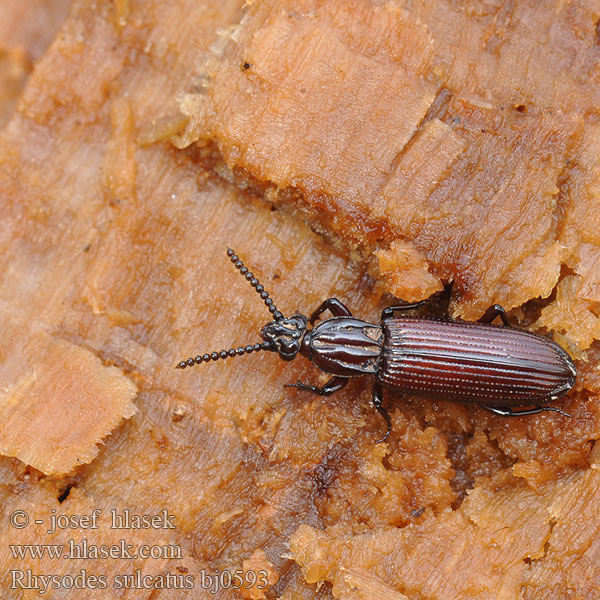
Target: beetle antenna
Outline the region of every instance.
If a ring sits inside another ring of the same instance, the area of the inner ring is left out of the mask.
[[[254,275],[248,269],[236,253],[228,247],[227,254],[234,265],[246,279],[261,297],[276,321],[281,320],[284,316],[277,308],[270,297],[268,292],[264,288],[264,287]]]
[[[261,343],[257,343],[221,351],[217,352],[207,353],[186,359],[179,362],[175,368],[182,369],[206,362],[213,361],[230,357],[240,356],[246,354],[263,350],[273,350],[272,344],[268,341],[264,341]]]

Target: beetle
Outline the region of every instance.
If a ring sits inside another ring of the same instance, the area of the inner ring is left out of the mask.
[[[354,317],[346,306],[336,298],[327,298],[308,318],[300,313],[286,318],[276,307],[268,293],[235,252],[228,248],[227,254],[234,265],[261,297],[274,318],[261,331],[262,343],[199,355],[180,361],[175,367],[181,369],[202,363],[261,351],[277,352],[281,359],[291,361],[300,353],[332,377],[320,388],[300,381],[285,386],[321,395],[330,395],[342,389],[351,377],[372,375],[374,380],[372,402],[387,424],[386,432],[378,442],[386,441],[391,431],[391,418],[382,403],[384,388],[409,395],[476,404],[500,416],[521,416],[551,411],[570,416],[561,409],[547,405],[565,394],[573,387],[577,373],[574,362],[563,348],[546,337],[511,327],[502,306],[494,305],[476,322],[397,315],[422,305],[426,301],[389,306],[383,309],[380,324],[374,324]],[[314,324],[327,310],[334,316]],[[499,316],[505,326],[491,324]]]

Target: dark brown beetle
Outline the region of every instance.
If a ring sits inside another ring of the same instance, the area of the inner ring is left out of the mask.
[[[293,360],[299,352],[333,377],[320,388],[300,382],[286,385],[321,395],[329,395],[343,388],[351,376],[374,375],[373,404],[386,421],[388,429],[380,441],[387,439],[391,430],[391,419],[382,404],[382,389],[387,388],[410,395],[477,404],[496,414],[504,416],[520,416],[552,411],[568,416],[564,411],[547,405],[565,394],[573,387],[576,376],[576,367],[566,351],[546,337],[510,327],[503,308],[498,305],[491,307],[477,323],[401,316],[396,313],[416,308],[424,302],[387,307],[383,310],[380,326],[353,317],[347,307],[335,298],[326,299],[308,318],[301,314],[285,317],[275,306],[264,288],[233,251],[228,248],[227,253],[234,264],[261,296],[275,319],[261,330],[262,343],[197,356],[177,363],[178,368],[262,350],[277,352],[283,360]],[[335,315],[309,329],[326,309]],[[499,315],[505,327],[490,324]],[[511,407],[533,407],[516,411]]]

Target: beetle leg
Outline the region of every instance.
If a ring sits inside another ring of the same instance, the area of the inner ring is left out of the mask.
[[[387,424],[387,429],[385,434],[379,439],[374,443],[380,443],[385,441],[389,436],[391,432],[392,426],[391,419],[389,414],[382,404],[383,400],[383,395],[381,381],[375,380],[373,388],[373,394],[372,401],[374,406],[379,413],[385,420]]]
[[[572,417],[573,416],[558,408],[547,406],[540,406],[531,409],[517,410],[513,410],[508,407],[495,407],[482,405],[482,407],[494,414],[507,417],[518,416],[522,416],[536,414],[546,411],[556,412],[568,417]]]
[[[311,315],[309,321],[312,325],[317,319],[325,310],[329,310],[335,316],[352,316],[352,314],[348,308],[341,302],[336,298],[329,298],[322,302],[322,303]]]
[[[382,321],[385,319],[393,316],[394,312],[398,311],[402,311],[415,309],[425,304],[429,300],[424,300],[418,302],[401,304],[399,305],[389,306],[383,309],[381,316]]]
[[[338,377],[333,377],[320,388],[315,386],[299,382],[287,384],[283,387],[294,387],[302,391],[308,391],[320,395],[330,395],[342,389],[348,383],[348,378]]]
[[[492,323],[493,320],[499,316],[505,326],[511,326],[506,315],[505,310],[502,306],[496,304],[491,306],[478,321],[479,323],[488,324]]]

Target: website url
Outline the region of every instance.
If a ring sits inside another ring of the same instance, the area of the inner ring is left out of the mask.
[[[8,545],[15,560],[23,560],[28,558],[37,559],[49,558],[54,560],[99,559],[182,559],[183,557],[180,546],[175,544],[155,545],[141,545],[136,548],[133,544],[127,544],[125,539],[121,539],[118,543],[110,545],[91,544],[85,539],[78,542],[71,539],[65,544],[36,544]]]

